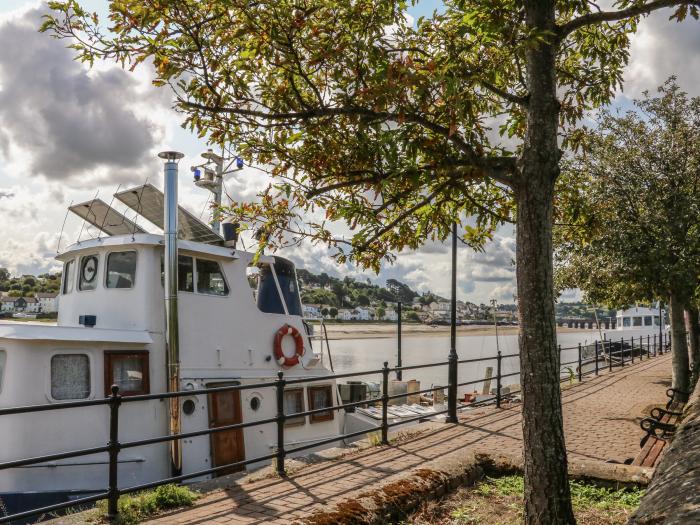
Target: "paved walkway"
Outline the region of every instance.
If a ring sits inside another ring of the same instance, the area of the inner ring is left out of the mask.
[[[309,465],[292,474],[286,479],[270,478],[252,482],[234,482],[229,489],[212,492],[201,498],[194,507],[147,522],[152,525],[179,524],[198,525],[288,523],[307,516],[321,506],[338,502],[354,491],[367,488],[369,484],[459,449],[498,451],[508,453],[520,453],[522,445],[521,419],[520,408],[515,406],[507,409],[484,408],[461,415],[459,424],[439,426],[394,445],[373,448],[336,460]],[[670,354],[585,380],[565,390],[563,394],[564,421],[568,451],[571,458],[605,461],[612,460],[621,462],[636,455],[642,433],[637,422],[655,404],[665,403],[665,392],[670,383]]]

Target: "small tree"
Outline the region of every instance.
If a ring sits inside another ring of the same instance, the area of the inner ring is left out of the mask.
[[[376,318],[379,320],[383,320],[386,314],[386,311],[384,307],[378,306],[375,311],[376,313]]]
[[[357,303],[361,306],[366,307],[370,305],[370,300],[367,296],[363,294],[359,294],[357,297]]]
[[[562,286],[581,288],[589,301],[606,303],[620,306],[640,301],[651,301],[659,297],[669,298],[673,348],[673,388],[689,391],[689,370],[684,315],[684,310],[690,310],[700,274],[700,125],[700,98],[689,99],[671,78],[660,88],[658,98],[645,94],[643,99],[635,101],[636,110],[620,115],[603,112],[596,130],[585,134],[584,139],[588,145],[587,152],[567,163],[561,182],[565,202],[563,220],[568,226],[557,232],[558,278]]]
[[[329,316],[329,310],[327,307],[323,307],[321,310],[321,313],[324,318]]]
[[[334,307],[331,307],[329,310],[330,317],[334,319],[337,317],[338,313],[338,309]]]

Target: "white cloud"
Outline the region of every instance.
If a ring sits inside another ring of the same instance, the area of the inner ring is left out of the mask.
[[[12,17],[0,25],[0,150],[13,169],[20,170],[27,176],[41,176],[48,180],[58,180],[73,187],[84,186],[86,178],[96,183],[132,182],[142,179],[144,173],[153,162],[153,151],[163,133],[158,122],[135,110],[148,104],[155,115],[164,108],[161,93],[138,82],[137,77],[115,67],[89,71],[74,59],[75,52],[66,48],[65,44],[37,31],[43,10],[31,9],[19,17]]]

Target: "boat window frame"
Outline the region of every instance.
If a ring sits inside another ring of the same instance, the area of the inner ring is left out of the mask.
[[[636,327],[636,328],[644,326],[643,322],[644,324],[643,316],[633,316],[632,319],[632,327]],[[638,320],[639,324],[636,324]]]
[[[111,251],[106,253],[105,257],[104,280],[104,288],[108,290],[132,290],[135,288],[138,270],[138,266],[139,258],[138,250],[132,249],[134,250],[117,250]],[[109,275],[109,260],[111,256],[117,253],[134,253],[136,258],[135,259],[133,277],[132,281],[131,286],[127,288],[123,287],[111,287],[108,285]]]
[[[296,416],[292,414],[287,414],[285,410],[285,417],[284,426],[289,427],[302,426],[306,424],[306,416]],[[295,387],[291,388],[284,388],[284,393],[285,397],[287,393],[298,393],[301,401],[301,411],[299,412],[304,412],[306,410],[305,406],[305,402],[304,387]]]
[[[64,262],[62,273],[61,295],[65,295],[70,294],[75,286],[75,268],[67,268],[70,266],[75,265],[76,261],[76,257],[74,257]],[[68,278],[71,273],[73,274],[73,280],[69,283]],[[70,289],[68,289],[68,284],[70,284]]]
[[[220,297],[224,298],[230,296],[231,289],[229,285],[222,265],[220,261],[216,259],[202,258],[197,256],[193,256],[194,264],[193,272],[194,280],[194,290],[198,295],[202,295],[210,297]],[[219,271],[224,282],[224,286],[225,294],[220,294],[201,292],[199,290],[199,274],[197,266],[200,260],[203,261],[215,263],[218,267]]]
[[[82,255],[78,260],[79,262],[77,266],[76,290],[79,292],[93,292],[98,289],[98,285],[100,281],[99,277],[101,261],[101,257],[99,252]],[[89,283],[94,283],[94,288],[84,289],[82,287],[82,271],[83,261],[90,258],[95,258],[97,261],[97,267],[95,271],[95,276],[92,281],[89,281]]]
[[[321,412],[313,414],[310,414],[310,421],[312,424],[334,420],[333,385],[331,384],[316,384],[307,386],[307,397],[309,410],[314,410],[322,408],[328,408],[328,413]],[[313,402],[312,393],[315,390],[326,390],[328,394],[328,398],[330,405],[327,407],[315,407]]]
[[[142,386],[141,390],[120,390],[119,394],[123,396],[144,395],[150,394],[150,354],[148,350],[103,350],[104,386],[105,396],[111,396],[111,387],[114,381],[112,363],[115,358],[128,358],[137,357],[142,365]]]
[[[83,350],[73,349],[57,349],[49,355],[48,377],[48,385],[47,396],[51,402],[76,401],[87,400],[93,398],[94,385],[93,360],[91,354]],[[86,397],[78,398],[56,398],[53,396],[52,385],[52,363],[54,358],[58,356],[65,356],[68,355],[77,355],[84,356],[88,359],[88,364],[87,368],[88,372],[88,393]]]
[[[644,327],[652,327],[653,325],[653,316],[651,315],[644,315],[643,318]],[[647,323],[647,320],[649,320],[649,323]]]
[[[0,393],[1,395],[3,390],[4,384],[4,375],[7,368],[7,357],[8,353],[3,346],[0,350]]]
[[[228,298],[231,294],[231,287],[229,283],[221,260],[214,258],[202,258],[188,253],[178,253],[178,280],[180,275],[179,268],[179,258],[190,258],[193,264],[192,268],[193,282],[192,290],[188,290],[180,289],[178,284],[178,293],[194,294],[209,297]],[[225,295],[214,294],[198,291],[198,282],[197,261],[200,260],[211,262],[216,262],[218,266],[225,284],[227,291]],[[160,277],[161,287],[164,288],[164,279],[165,259],[164,254],[161,253],[160,262],[160,269],[161,267]]]
[[[630,328],[632,325],[632,318],[629,316],[624,316],[622,319],[622,327],[625,328]]]

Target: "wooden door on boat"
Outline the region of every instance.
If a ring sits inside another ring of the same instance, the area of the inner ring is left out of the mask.
[[[245,460],[245,451],[243,435],[243,429],[232,429],[213,433],[210,435],[213,466],[220,466]],[[210,428],[225,426],[243,422],[240,395],[240,391],[223,391],[209,394],[209,410]],[[243,470],[243,466],[220,470],[216,475],[220,476]],[[226,386],[221,384],[207,386],[211,387]]]

